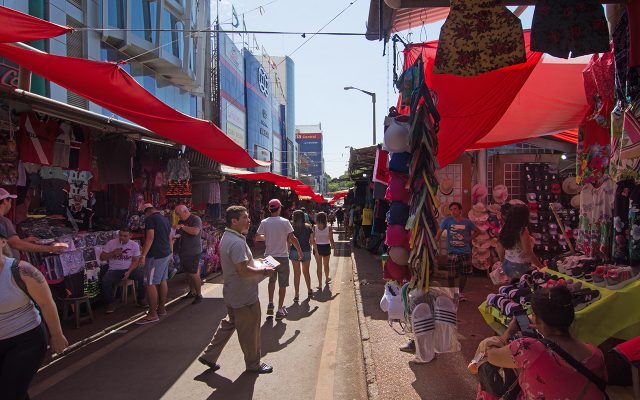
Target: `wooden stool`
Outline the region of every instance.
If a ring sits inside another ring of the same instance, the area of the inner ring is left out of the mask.
[[[74,310],[75,322],[76,328],[79,328],[80,322],[89,319],[92,324],[93,322],[93,315],[89,296],[83,296],[81,297],[61,298],[60,301],[62,301],[63,307],[63,321],[67,321],[69,318],[68,313],[70,308],[73,304]],[[81,305],[85,303],[87,311],[85,316],[81,316]]]
[[[137,295],[135,281],[130,279],[119,282],[114,288],[113,296],[115,296],[119,287],[121,290],[121,302],[126,305],[128,298],[128,289],[131,288],[131,292],[133,297],[134,302],[137,301]]]

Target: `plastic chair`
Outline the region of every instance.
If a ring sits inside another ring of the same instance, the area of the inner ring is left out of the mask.
[[[132,295],[134,302],[137,297],[136,286],[134,280],[128,279],[129,280],[119,282],[114,288],[113,293],[114,298],[118,289],[121,289],[121,300],[122,304],[126,304],[128,300],[128,294],[130,287]]]

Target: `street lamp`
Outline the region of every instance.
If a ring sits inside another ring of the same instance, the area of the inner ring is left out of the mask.
[[[375,108],[376,100],[376,95],[375,93],[360,89],[355,87],[349,86],[346,87],[344,87],[345,92],[346,91],[351,90],[356,90],[371,96],[372,100],[373,110],[373,145],[377,145],[376,134],[376,112]]]

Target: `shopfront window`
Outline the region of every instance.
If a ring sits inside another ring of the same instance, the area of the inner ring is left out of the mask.
[[[125,28],[125,9],[126,7],[125,0],[108,0],[108,24],[113,27],[118,28]]]
[[[146,40],[151,43],[155,43],[156,40],[155,35],[155,31],[157,28],[156,20],[158,2],[155,0],[132,0],[131,7],[132,18],[131,21],[134,34]]]
[[[182,21],[166,9],[164,8],[162,18],[162,29],[165,29],[162,33],[162,44],[166,45],[165,49],[170,49],[172,54],[176,57],[180,59],[183,57],[184,25]]]

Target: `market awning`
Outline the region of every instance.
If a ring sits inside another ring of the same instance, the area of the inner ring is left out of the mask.
[[[301,181],[271,172],[260,172],[238,171],[234,171],[228,175],[241,179],[256,181],[264,181],[269,182],[281,187],[291,188],[291,190],[299,196],[309,197],[311,199],[317,202],[324,202],[324,199],[321,194],[315,193],[311,187],[302,183]]]
[[[64,34],[73,30],[72,28],[52,23],[12,9],[4,6],[0,6],[0,43],[24,42],[55,37]]]
[[[405,68],[410,67],[420,54],[424,58],[426,83],[438,99],[437,107],[442,119],[440,123],[438,161],[443,168],[467,149],[485,148],[522,141],[530,138],[563,133],[577,128],[588,107],[584,90],[582,71],[588,62],[589,56],[570,60],[559,59],[529,50],[529,32],[525,32],[525,41],[527,49],[527,62],[472,77],[460,77],[447,74],[434,74],[433,69],[438,41],[412,45],[405,48]]]

